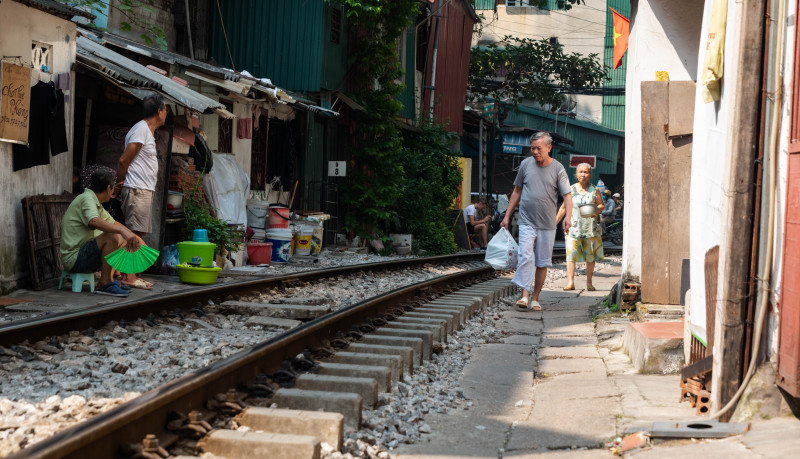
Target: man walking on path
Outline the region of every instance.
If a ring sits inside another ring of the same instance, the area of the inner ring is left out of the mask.
[[[152,231],[151,214],[153,195],[156,186],[158,170],[158,156],[154,136],[155,130],[165,124],[167,110],[162,96],[155,94],[143,99],[143,119],[133,126],[125,137],[125,149],[119,161],[117,172],[117,182],[115,188],[120,194],[126,226],[140,237]],[[123,284],[138,288],[151,289],[153,285],[133,274],[125,274],[123,278]]]
[[[518,264],[513,283],[519,286],[523,291],[521,299],[516,304],[521,308],[527,308],[529,301],[531,309],[540,311],[539,297],[546,278],[547,268],[552,266],[552,254],[557,223],[556,219],[558,196],[563,196],[566,208],[573,208],[570,185],[564,166],[550,156],[552,148],[552,138],[549,133],[541,131],[531,135],[531,156],[521,162],[516,178],[508,209],[500,226],[507,229],[515,206],[520,204],[519,227],[519,243]],[[571,225],[570,219],[564,219],[563,229],[566,234]],[[533,293],[529,292],[533,284]]]

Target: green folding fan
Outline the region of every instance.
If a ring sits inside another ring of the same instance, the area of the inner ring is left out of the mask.
[[[143,272],[155,262],[159,255],[159,251],[144,245],[140,245],[140,248],[135,252],[129,252],[124,246],[104,257],[111,267],[123,273],[131,274]]]

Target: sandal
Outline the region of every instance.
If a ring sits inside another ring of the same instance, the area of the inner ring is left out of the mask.
[[[526,298],[521,298],[516,302],[516,306],[522,309],[527,309],[528,307],[528,299]]]
[[[140,289],[151,290],[152,288],[152,284],[142,279],[137,279],[136,281],[130,284],[124,284],[131,288],[136,288]]]
[[[127,291],[122,289],[118,282],[114,281],[106,284],[103,286],[95,289],[94,293],[97,294],[113,296],[118,297],[127,297],[130,293]]]
[[[588,284],[586,288],[587,291],[596,291],[596,289],[593,285],[589,284]]]
[[[531,310],[536,311],[540,311],[542,310],[541,306],[539,302],[535,300],[532,300],[530,306]]]
[[[562,288],[564,289],[561,290],[568,291],[575,290],[575,289],[574,285],[568,285]]]

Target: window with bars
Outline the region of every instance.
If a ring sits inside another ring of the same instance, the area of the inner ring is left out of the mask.
[[[330,35],[330,42],[333,44],[340,44],[341,38],[342,14],[341,10],[332,7],[331,12]]]
[[[45,66],[50,70],[47,71],[52,72],[52,45],[35,41],[32,42],[31,63],[33,68],[40,70]]]

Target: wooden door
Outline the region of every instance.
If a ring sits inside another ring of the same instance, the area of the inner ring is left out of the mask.
[[[695,83],[691,81],[665,82],[642,82],[642,254],[642,302],[657,304],[682,304],[688,283],[686,265],[689,259],[689,212],[693,119]]]

